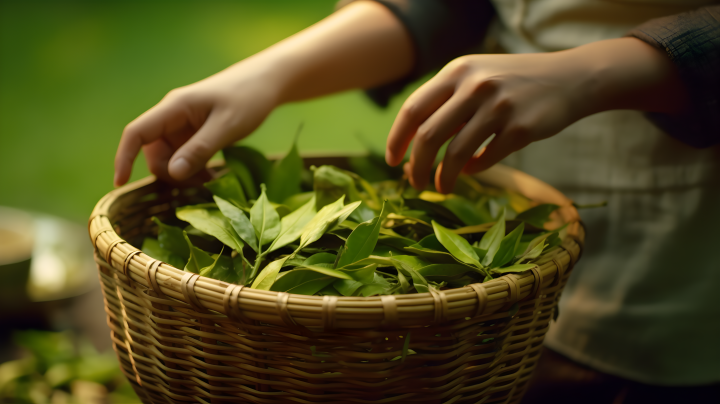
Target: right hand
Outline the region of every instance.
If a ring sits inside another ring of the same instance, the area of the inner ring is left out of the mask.
[[[239,63],[208,78],[190,85],[172,90],[156,105],[128,124],[124,129],[115,158],[115,186],[123,185],[128,181],[134,160],[142,147],[150,171],[159,178],[171,182],[185,181],[198,174],[202,175],[206,163],[217,151],[251,134],[278,104],[278,94],[272,80],[261,79],[261,69],[246,68]]]

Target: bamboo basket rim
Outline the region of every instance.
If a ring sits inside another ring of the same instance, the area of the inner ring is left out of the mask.
[[[362,297],[328,296],[310,296],[252,289],[246,286],[231,284],[184,271],[148,256],[118,235],[111,221],[113,210],[132,200],[132,194],[157,184],[156,177],[150,176],[130,183],[111,191],[100,199],[90,216],[88,230],[97,253],[111,267],[122,268],[121,276],[130,283],[139,285],[177,303],[173,309],[181,312],[185,309],[193,310],[217,321],[224,315],[228,321],[242,321],[253,320],[280,326],[305,328],[315,331],[331,331],[345,329],[386,329],[418,327],[481,316],[504,316],[513,304],[536,297],[543,285],[551,281],[553,285],[560,282],[581,256],[585,233],[577,212],[571,201],[553,187],[531,176],[506,166],[497,165],[476,176],[483,183],[516,191],[535,201],[560,204],[556,220],[568,224],[567,233],[559,248],[545,253],[537,260],[537,267],[521,274],[508,274],[488,282],[473,284],[464,287],[424,293]],[[211,162],[210,168],[218,168],[221,162]],[[350,156],[334,154],[334,158],[345,158]],[[304,160],[318,156],[303,155]],[[145,298],[153,299],[147,291]]]

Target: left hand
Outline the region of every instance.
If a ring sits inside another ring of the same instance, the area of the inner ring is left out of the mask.
[[[681,109],[683,98],[676,95],[682,88],[671,60],[655,49],[632,37],[599,42],[566,51],[550,53],[505,55],[469,55],[455,59],[409,97],[403,105],[391,129],[387,142],[386,161],[393,166],[401,162],[411,140],[415,140],[409,161],[404,168],[412,185],[419,190],[427,185],[435,158],[441,146],[450,139],[446,153],[436,172],[435,187],[439,192],[450,193],[460,172],[473,173],[487,169],[515,151],[531,143],[554,135],[581,118],[607,109],[630,108],[663,112]],[[492,133],[497,135],[484,150],[477,150]]]

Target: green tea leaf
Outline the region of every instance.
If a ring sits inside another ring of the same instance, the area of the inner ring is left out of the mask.
[[[259,185],[266,182],[272,166],[272,163],[260,152],[252,148],[245,146],[235,146],[223,149],[223,155],[227,165],[239,179],[242,185],[248,199],[257,199],[260,192]]]
[[[530,261],[540,256],[547,245],[546,241],[553,233],[549,232],[539,236],[530,241],[530,242],[522,254],[518,258],[516,264],[520,264],[526,260]]]
[[[403,293],[401,294],[405,294],[409,293],[411,287],[409,282],[403,272],[404,271],[399,271],[397,272],[398,278],[398,282],[400,286],[400,291]]]
[[[281,229],[281,225],[279,215],[272,206],[267,198],[264,186],[261,186],[261,194],[253,206],[250,211],[250,221],[252,224],[259,243],[259,247],[271,242],[277,237]]]
[[[419,244],[404,248],[406,251],[412,253],[416,254],[426,259],[431,262],[448,264],[463,263],[449,253],[423,247]]]
[[[443,219],[457,225],[461,226],[465,225],[463,221],[460,218],[447,208],[439,204],[421,199],[409,198],[405,200],[405,205],[412,210],[418,210],[426,212],[432,217],[439,219]]]
[[[492,217],[490,217],[489,212],[486,213],[479,209],[477,207],[474,203],[460,196],[448,198],[446,200],[439,202],[440,205],[446,208],[456,215],[467,226],[476,225],[492,221]]]
[[[342,268],[338,269],[338,271],[348,276],[354,280],[365,284],[369,284],[374,282],[375,272],[378,266],[377,262],[357,268]]]
[[[293,195],[300,193],[301,176],[304,168],[302,159],[298,153],[297,142],[297,135],[289,152],[281,159],[275,162],[270,170],[267,182],[267,197],[272,201],[280,203]]]
[[[524,272],[538,266],[535,264],[517,264],[503,268],[493,268],[490,272],[498,274],[509,273],[515,273]]]
[[[481,262],[483,266],[489,266],[492,262],[496,253],[500,247],[502,240],[505,235],[505,210],[501,209],[497,222],[487,231],[480,241],[478,247],[480,249],[486,251],[486,253]]]
[[[271,286],[275,283],[277,277],[280,270],[283,266],[288,257],[286,257],[276,260],[268,264],[256,277],[251,287],[251,288],[255,289],[264,290],[270,290]]]
[[[185,261],[179,256],[161,247],[159,242],[157,239],[145,237],[141,250],[146,254],[153,258],[174,266],[176,268],[181,268],[185,265]]]
[[[288,207],[292,211],[296,210],[305,204],[312,199],[314,200],[315,194],[314,192],[302,192],[304,193],[299,193],[291,196],[283,201],[282,204]]]
[[[338,280],[333,283],[333,287],[341,294],[344,296],[353,296],[359,288],[365,285],[361,282],[350,280],[342,280]]]
[[[404,255],[409,252],[402,249],[402,250],[391,246],[385,245],[378,243],[373,251],[372,251],[371,255],[385,257],[389,257],[397,255]]]
[[[343,206],[344,197],[342,195],[338,200],[333,203],[323,207],[304,228],[300,238],[300,245],[296,251],[297,252],[312,243],[318,240],[322,235],[331,230],[340,223],[344,221],[360,203],[359,201]]]
[[[204,276],[230,283],[239,283],[239,275],[234,271],[232,258],[226,255],[216,254],[211,256],[214,260],[213,264],[201,269],[199,275]]]
[[[344,272],[319,265],[304,265],[294,270],[308,270],[323,274],[325,275],[334,277],[340,279],[353,279],[353,277]]]
[[[237,251],[241,251],[244,245],[240,237],[231,224],[219,210],[215,209],[199,208],[195,206],[185,206],[176,209],[176,216],[180,219],[189,223],[194,227],[205,233],[214,236],[224,244]]]
[[[521,220],[539,228],[543,228],[545,223],[550,220],[550,214],[559,208],[559,206],[554,204],[541,204],[518,214],[515,219],[517,220]]]
[[[190,255],[190,251],[183,235],[183,230],[177,227],[164,224],[156,217],[152,217],[152,219],[159,229],[158,232],[158,242],[162,248],[181,257],[184,261],[188,259]]]
[[[494,257],[490,267],[493,268],[500,267],[510,262],[514,258],[524,229],[524,225],[520,225],[502,239],[500,246]]]
[[[434,221],[432,223],[435,235],[440,243],[456,258],[464,263],[478,267],[478,268],[482,266],[478,260],[478,255],[467,240],[446,228]]]
[[[295,269],[288,272],[281,278],[276,281],[272,286],[270,290],[298,294],[309,295],[313,295],[331,284],[337,280],[335,277],[312,271],[300,269]]]
[[[390,293],[392,289],[392,285],[384,278],[380,274],[375,273],[373,283],[368,285],[365,285],[359,288],[355,295],[358,295],[366,297],[376,295],[385,295]]]
[[[331,253],[317,253],[306,259],[301,265],[303,266],[307,265],[330,264],[334,264],[336,260],[337,256]]]
[[[434,280],[443,280],[455,278],[470,272],[476,272],[476,270],[467,266],[455,264],[430,264],[417,270],[420,274],[427,278],[431,278]]]
[[[422,258],[417,256],[405,255],[401,255],[399,256],[395,256],[391,257],[391,261],[398,261],[416,270],[417,270],[431,264],[428,261]]]
[[[298,239],[301,235],[305,227],[316,214],[315,205],[315,197],[313,195],[311,199],[298,209],[281,219],[281,229],[279,234],[270,247],[268,251],[274,251],[291,243]]]
[[[244,211],[243,211],[227,201],[220,197],[214,196],[215,201],[222,214],[224,215],[240,238],[246,242],[254,251],[258,252],[258,244],[254,228]]]
[[[202,250],[198,248],[193,246],[191,242],[184,232],[184,237],[191,253],[187,263],[184,268],[184,271],[195,273],[199,274],[202,269],[213,265],[215,261],[209,254]]]
[[[403,265],[402,268],[409,273],[413,280],[413,285],[418,293],[425,293],[429,292],[428,283],[426,279],[413,268],[408,266]]]
[[[238,279],[236,283],[240,285],[246,285],[249,280],[249,277],[251,269],[250,264],[246,263],[243,256],[239,254],[232,259],[233,270],[237,275]]]
[[[355,180],[345,171],[333,166],[324,165],[315,169],[313,176],[313,184],[316,196],[316,205],[318,210],[327,205],[336,201],[339,197],[345,196],[350,202],[359,201],[360,197],[355,184]]]
[[[249,207],[248,203],[237,176],[232,173],[228,173],[216,179],[204,184],[204,186],[212,192],[216,196],[228,201],[239,208]]]
[[[338,263],[338,267],[343,267],[347,265],[370,256],[376,246],[385,212],[384,205],[380,215],[369,221],[364,222],[358,225],[352,232],[348,238],[345,247],[346,248]]]

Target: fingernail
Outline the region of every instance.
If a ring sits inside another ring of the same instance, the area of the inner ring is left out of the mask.
[[[190,175],[191,167],[188,161],[184,157],[180,157],[171,162],[168,169],[171,176],[179,180],[185,179]]]
[[[114,175],[113,183],[115,187],[119,187],[119,173],[115,172]]]

